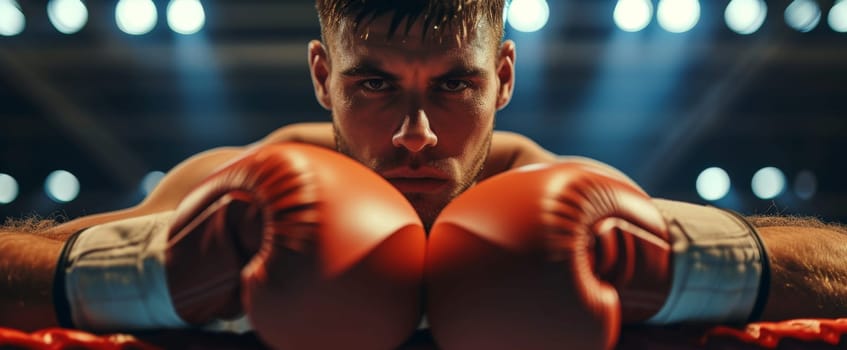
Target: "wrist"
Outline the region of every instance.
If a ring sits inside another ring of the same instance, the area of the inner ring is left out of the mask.
[[[65,318],[62,322],[71,323],[78,328],[97,331],[185,327],[186,323],[177,315],[171,300],[165,273],[165,255],[172,212],[164,212],[95,226],[82,231],[66,244],[57,271],[58,287],[64,290],[57,290],[57,315]],[[65,296],[67,303],[66,315],[62,315],[60,296]]]
[[[68,262],[68,253],[70,249],[74,244],[79,236],[84,230],[80,230],[68,237],[63,246],[58,257],[53,278],[52,299],[55,315],[58,325],[64,328],[75,328],[71,314],[70,306],[66,290],[66,270]]]
[[[769,269],[767,254],[755,228],[737,214],[722,209],[666,200],[657,199],[653,201],[667,221],[671,237],[673,276],[671,290],[662,309],[647,321],[653,324],[663,324],[683,322],[728,323],[743,322],[757,318],[767,297]]]

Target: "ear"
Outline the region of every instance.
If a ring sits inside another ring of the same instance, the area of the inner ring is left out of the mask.
[[[313,40],[308,43],[308,53],[309,67],[317,101],[323,107],[328,110],[332,109],[331,99],[328,87],[328,80],[331,70],[327,48],[319,40]]]
[[[503,109],[510,101],[512,97],[514,89],[515,71],[514,65],[515,59],[515,43],[511,40],[506,40],[501,45],[498,55],[496,72],[499,84],[498,87],[496,107],[499,110]]]

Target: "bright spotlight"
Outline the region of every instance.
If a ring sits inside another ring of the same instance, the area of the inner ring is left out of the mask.
[[[142,35],[148,33],[154,28],[158,18],[157,11],[154,3],[150,0],[120,0],[116,7],[116,21],[119,28],[124,32],[131,35]]]
[[[699,195],[704,199],[710,201],[718,200],[726,196],[729,191],[731,185],[729,176],[726,171],[718,167],[710,167],[701,172],[696,179],[696,189]]]
[[[821,17],[821,10],[817,3],[813,0],[794,0],[786,9],[784,15],[786,23],[791,27],[800,32],[809,32],[817,26]]]
[[[78,196],[80,188],[79,182],[73,174],[64,170],[57,170],[49,174],[45,182],[45,190],[48,196],[54,201],[60,203],[70,202]]]
[[[815,195],[817,188],[817,182],[815,174],[811,171],[807,170],[804,170],[799,172],[794,182],[794,190],[796,195],[800,198],[804,200],[811,199]]]
[[[158,171],[152,171],[145,176],[142,180],[141,185],[141,189],[145,196],[150,194],[153,190],[164,177],[165,173]]]
[[[17,198],[19,189],[17,181],[11,176],[7,174],[0,173],[0,204],[7,204],[13,202]]]
[[[763,0],[732,0],[726,7],[724,15],[726,23],[729,28],[737,33],[745,35],[754,33],[762,26],[767,14],[767,6]]]
[[[24,30],[25,24],[25,16],[21,11],[16,1],[12,0],[0,0],[0,35],[7,36],[12,36],[20,34]]]
[[[681,33],[686,32],[693,28],[699,20],[700,14],[700,5],[698,0],[660,0],[658,4],[657,19],[662,28],[669,32],[676,33]]]
[[[72,34],[77,32],[83,28],[87,21],[88,17],[88,12],[86,6],[79,0],[49,0],[47,7],[47,12],[49,20],[58,31],[64,34]]]
[[[203,28],[205,21],[205,13],[202,5],[199,0],[171,0],[167,8],[167,19],[169,26],[174,32],[185,35],[194,34]]]
[[[843,0],[838,0],[833,6],[830,10],[828,16],[828,24],[834,31],[843,33],[847,31],[847,1]]]
[[[539,30],[546,25],[549,18],[549,7],[546,0],[513,0],[509,6],[508,11],[508,23],[516,30],[523,32],[534,32]]]
[[[753,193],[760,199],[771,199],[782,193],[785,187],[785,177],[783,173],[780,169],[773,167],[766,167],[759,170],[753,175],[751,184]]]
[[[645,28],[651,22],[653,9],[651,1],[647,0],[619,0],[616,5],[614,10],[613,17],[616,24],[621,30],[629,32],[637,32]]]

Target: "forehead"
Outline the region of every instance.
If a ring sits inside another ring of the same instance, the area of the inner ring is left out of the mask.
[[[363,21],[358,27],[350,20],[342,20],[336,33],[331,34],[329,39],[330,52],[337,52],[342,60],[351,56],[389,55],[412,60],[417,59],[425,59],[429,60],[440,57],[462,58],[475,61],[494,57],[492,50],[496,47],[490,28],[483,21],[479,21],[472,26],[460,26],[440,27],[436,25],[427,28],[423,27],[422,21],[414,21],[410,27],[406,19],[400,22],[392,34],[391,27],[392,16],[388,14],[369,20]]]

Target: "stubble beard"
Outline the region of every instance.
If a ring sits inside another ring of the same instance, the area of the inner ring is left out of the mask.
[[[493,132],[493,130],[488,133],[488,135],[481,148],[476,153],[472,161],[471,171],[465,173],[465,176],[457,181],[452,190],[446,196],[432,200],[432,196],[443,196],[440,194],[433,195],[416,193],[402,193],[405,198],[412,204],[421,220],[427,233],[428,234],[440,212],[455,198],[478,182],[484,168],[490,149]],[[358,158],[352,152],[347,142],[341,135],[336,123],[332,122],[335,141],[336,150],[341,153],[372,169],[379,163],[380,159],[374,164]]]

